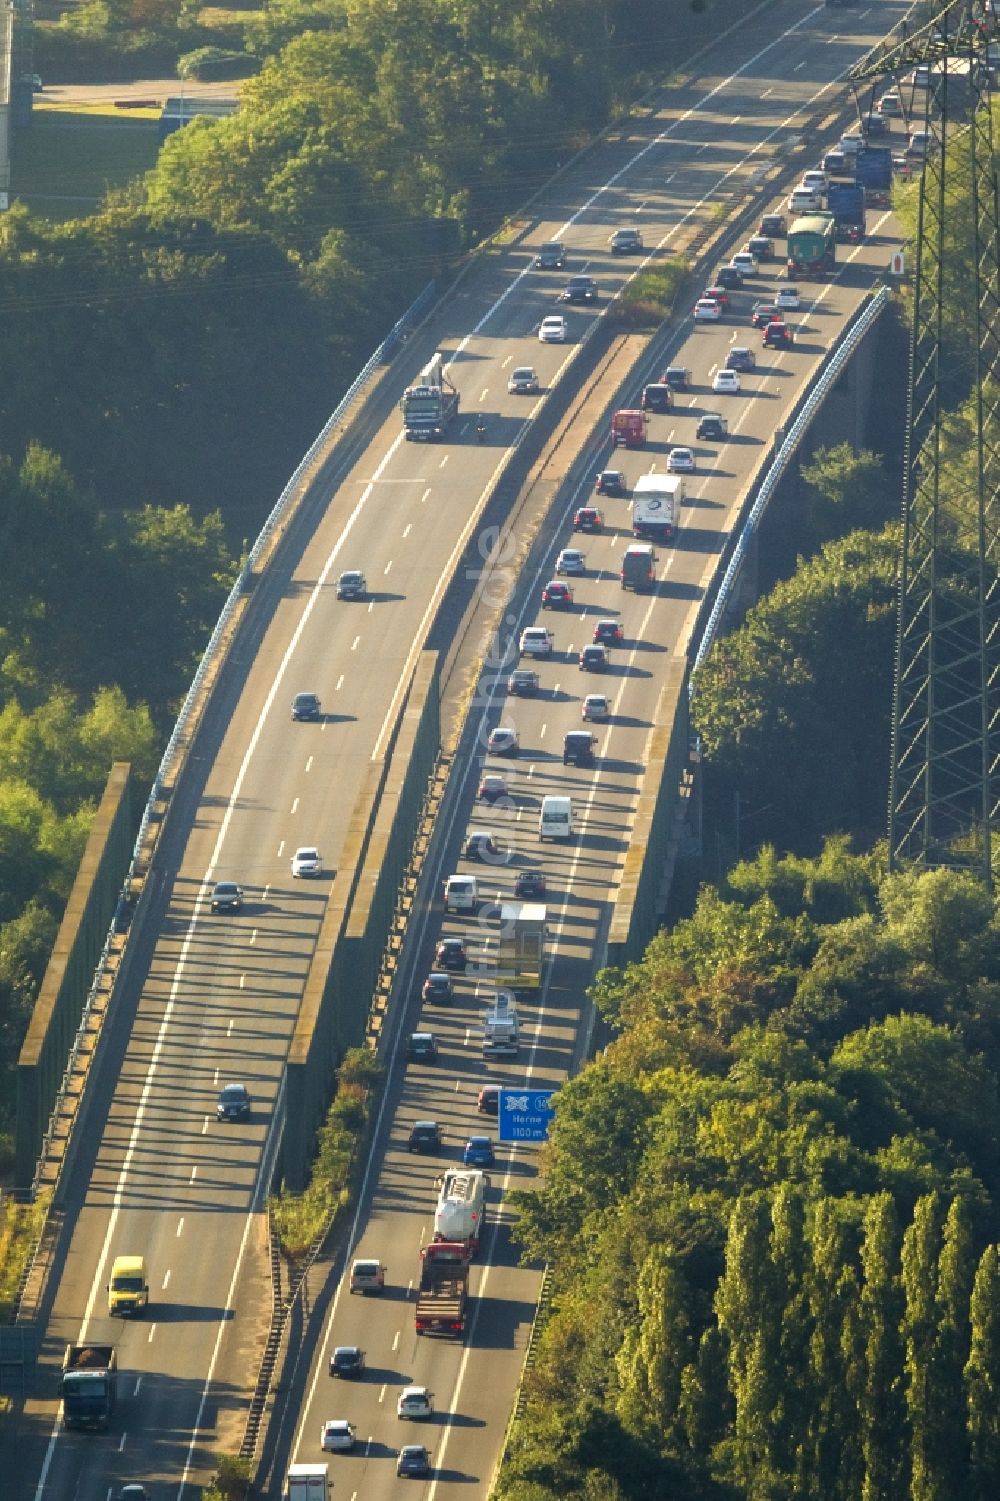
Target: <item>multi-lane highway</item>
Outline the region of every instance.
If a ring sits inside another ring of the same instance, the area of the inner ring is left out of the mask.
[[[202,778],[191,825],[171,827],[157,861],[152,911],[160,920],[117,1079],[107,1081],[104,1134],[66,1204],[68,1249],[45,1333],[44,1383],[29,1407],[15,1499],[101,1501],[123,1480],[149,1480],[164,1497],[205,1479],[216,1451],[235,1447],[267,1313],[259,1197],[269,1124],[299,995],[353,803],[374,750],[380,749],[427,624],[471,529],[474,505],[535,405],[506,393],[512,365],[535,364],[544,388],[571,375],[572,350],[597,312],[569,310],[570,346],[540,345],[534,331],[563,283],[558,274],[529,271],[527,246],[473,282],[441,315],[466,416],[444,446],[405,445],[393,418],[355,468],[339,477],[320,526],[274,590],[275,607],[256,640],[246,638],[220,696],[215,752],[191,773]],[[746,314],[776,277],[751,282],[721,325],[686,326],[676,358],[694,372],[693,390],[650,426],[651,449],[622,459],[630,479],[664,461],[668,443],[690,442],[699,457],[675,546],[661,546],[656,594],[621,594],[616,574],[628,532],[626,500],[606,500],[607,530],[584,542],[588,567],[571,610],[552,618],[557,654],[541,667],[542,693],[515,705],[523,756],[509,765],[515,808],[505,821],[476,813],[473,825],[509,831],[516,862],[487,881],[487,890],[510,891],[514,869],[538,863],[549,877],[553,960],[541,1005],[525,1009],[527,1041],[520,1067],[486,1070],[477,1052],[480,1005],[470,978],[450,1008],[429,1020],[443,1047],[437,1065],[404,1067],[395,1059],[359,1223],[360,1246],[389,1264],[390,1293],[380,1300],[334,1295],[332,1342],[362,1344],[368,1352],[368,1379],[349,1386],[329,1381],[322,1349],[300,1418],[289,1422],[287,1448],[295,1459],[319,1458],[319,1423],[342,1416],[358,1425],[358,1451],[330,1459],[341,1493],[374,1498],[399,1485],[390,1456],[407,1437],[395,1416],[395,1392],[410,1379],[435,1389],[433,1494],[471,1482],[482,1495],[497,1455],[532,1311],[534,1275],[516,1268],[502,1227],[473,1276],[477,1310],[465,1345],[415,1338],[409,1289],[431,1218],[434,1176],[476,1125],[475,1092],[485,1077],[560,1079],[571,1062],[583,997],[620,863],[663,666],[688,628],[738,501],[742,482],[889,248],[886,238],[853,252],[837,282],[813,288],[797,315],[794,351],[762,355],[739,396],[710,395],[710,379],[735,341],[760,349]],[[708,217],[713,192],[745,181],[794,144],[805,116],[837,98],[834,82],[902,13],[891,3],[845,13],[782,1],[715,46],[694,78],[624,138],[606,143],[563,181],[558,211],[532,235],[532,246],[557,234],[566,241],[573,271],[588,270],[610,294],[628,272],[606,249],[614,226],[640,224],[649,247]],[[116,1338],[123,1398],[108,1435],[66,1435],[56,1422],[55,1367],[64,1342]],[[142,1251],[150,1268],[151,1308],[143,1319],[123,1326],[107,1318],[104,1288],[114,1255]],[[594,772],[562,768],[562,731],[578,725],[581,694],[601,689],[613,699]],[[540,795],[572,789],[583,829],[573,845],[539,847],[535,827]],[[620,616],[625,637],[603,682],[583,678],[573,660],[599,615]],[[401,1144],[416,1117],[436,1116],[448,1137],[441,1160],[409,1158]],[[246,1082],[255,1099],[250,1123],[216,1124],[217,1091],[228,1080]],[[211,917],[206,896],[218,878],[243,882],[248,904],[238,917]],[[363,567],[373,596],[361,605],[335,601],[334,579],[345,567]],[[458,830],[470,817],[471,782],[454,827],[433,857],[431,877],[457,867]],[[289,861],[296,846],[316,843],[325,857],[320,880],[292,880]],[[697,412],[725,411],[731,435],[723,445],[694,442]],[[305,688],[322,696],[320,723],[292,724],[290,699]],[[501,1157],[495,1187],[527,1180],[532,1159]],[[413,975],[429,967],[430,913],[413,934]],[[475,442],[473,412],[490,413],[490,442]],[[526,591],[529,622],[549,564]]]

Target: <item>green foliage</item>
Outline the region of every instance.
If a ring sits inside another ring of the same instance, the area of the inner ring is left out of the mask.
[[[657,327],[672,311],[689,269],[687,262],[676,257],[641,272],[623,289],[616,306],[616,316],[621,322],[638,327]]]
[[[769,835],[779,846],[814,851],[823,836],[843,829],[871,835],[884,821],[895,616],[897,537],[888,530],[877,536],[861,532],[825,546],[817,556],[750,610],[743,627],[717,642],[693,681],[692,718],[707,752],[716,799],[731,806],[736,793],[752,803],[742,817],[766,811]]]
[[[306,1254],[326,1233],[337,1210],[349,1202],[352,1170],[360,1143],[366,1133],[382,1070],[375,1054],[363,1047],[348,1050],[337,1072],[337,1089],[318,1136],[316,1157],[307,1188],[300,1194],[282,1192],[268,1201],[271,1221],[286,1255],[296,1257]]]
[[[866,1501],[907,1494],[950,1501],[968,1490],[985,1499],[1000,1447],[994,1397],[998,1371],[997,1260],[987,1248],[1000,1228],[997,1123],[1000,1040],[994,1027],[997,903],[957,871],[885,877],[872,855],[856,856],[838,839],[813,861],[768,851],[730,874],[728,897],[705,890],[692,917],[656,939],[641,962],[600,975],[595,990],[620,1035],[597,1061],[561,1090],[541,1184],[517,1197],[521,1244],[555,1269],[553,1306],[526,1389],[527,1403],[497,1495],[541,1501],[596,1494],[643,1495],[652,1463],[654,1494]],[[586,1422],[589,1442],[569,1441]]]

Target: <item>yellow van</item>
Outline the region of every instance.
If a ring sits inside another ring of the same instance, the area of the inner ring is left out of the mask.
[[[119,1256],[114,1261],[108,1286],[108,1305],[110,1314],[124,1317],[137,1313],[146,1308],[148,1303],[148,1286],[144,1258],[140,1256]]]

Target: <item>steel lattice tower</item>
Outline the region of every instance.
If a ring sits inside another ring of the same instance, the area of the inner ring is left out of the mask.
[[[913,36],[891,37],[853,71],[854,81],[901,77],[918,64],[929,68],[923,113],[928,142],[919,190],[902,509],[903,537],[899,590],[889,809],[889,868],[908,863],[967,866],[993,884],[993,836],[1000,833],[1000,403],[1000,217],[993,140],[990,45],[1000,34],[993,10],[966,0],[947,8]],[[971,400],[975,417],[957,439],[955,408]]]

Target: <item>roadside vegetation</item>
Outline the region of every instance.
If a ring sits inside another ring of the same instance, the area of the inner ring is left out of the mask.
[[[682,288],[689,269],[686,260],[676,257],[645,270],[635,277],[623,291],[615,309],[618,320],[633,327],[654,330],[672,313],[678,294]]]
[[[376,1054],[363,1046],[348,1050],[337,1072],[337,1089],[318,1137],[318,1149],[309,1184],[302,1194],[280,1193],[269,1200],[270,1220],[286,1257],[293,1260],[303,1257],[319,1243],[330,1228],[338,1210],[349,1205],[354,1170],[357,1165],[360,1145],[365,1142],[379,1094],[382,1072]]]

